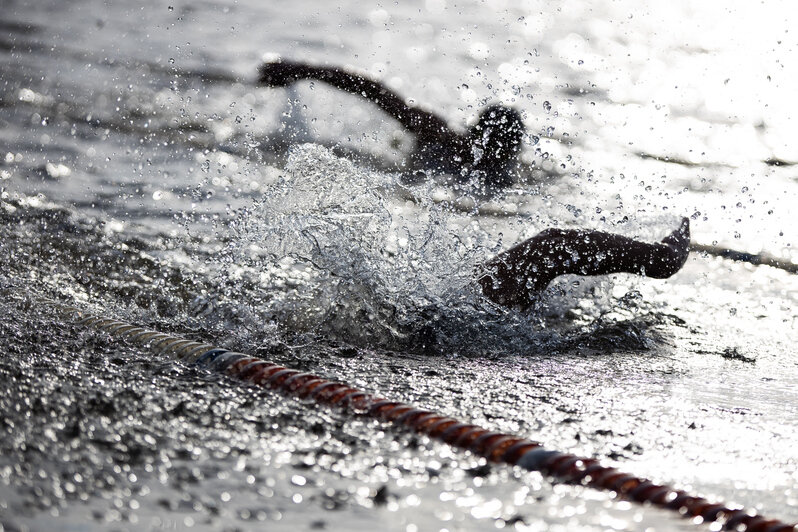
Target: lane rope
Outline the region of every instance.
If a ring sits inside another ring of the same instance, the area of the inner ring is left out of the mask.
[[[309,373],[285,367],[257,357],[141,327],[117,320],[98,316],[75,307],[34,295],[35,300],[52,308],[60,315],[80,325],[188,364],[193,364],[237,379],[249,384],[278,391],[297,399],[310,400],[318,404],[337,407],[354,414],[362,415],[419,433],[482,457],[493,463],[517,466],[529,471],[537,471],[561,482],[614,492],[619,498],[674,511],[696,523],[715,524],[723,529],[741,532],[798,532],[798,526],[767,518],[743,508],[733,508],[630,474],[600,464],[598,460],[544,448],[541,443],[507,434],[496,432],[421,408],[391,400]]]
[[[756,266],[763,265],[781,269],[793,273],[798,273],[798,264],[786,259],[779,258],[764,252],[757,254],[750,253],[727,248],[690,242],[690,252],[696,252],[728,259],[739,262],[746,262]]]

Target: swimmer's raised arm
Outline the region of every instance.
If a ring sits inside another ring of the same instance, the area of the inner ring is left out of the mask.
[[[688,218],[684,218],[679,227],[660,242],[652,244],[638,241],[619,235],[596,231],[548,229],[502,253],[487,262],[480,271],[477,280],[485,296],[497,303],[509,306],[519,305],[523,307],[529,304],[531,294],[542,290],[557,276],[566,274],[595,275],[626,272],[657,278],[667,278],[679,271],[686,261],[689,252],[690,234]]]
[[[404,100],[382,84],[362,76],[339,68],[323,66],[316,66],[298,62],[282,61],[266,63],[260,66],[258,82],[262,86],[281,87],[303,79],[313,79],[324,82],[339,89],[365,98],[378,106],[401,123],[404,127],[425,141],[451,142],[459,136],[450,129],[446,122],[434,114],[405,104]]]

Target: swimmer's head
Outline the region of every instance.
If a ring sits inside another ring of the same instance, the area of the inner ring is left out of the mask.
[[[506,171],[515,166],[522,146],[525,127],[519,113],[514,109],[501,105],[492,105],[483,110],[477,122],[469,131],[469,136],[472,152],[474,169],[487,172]]]

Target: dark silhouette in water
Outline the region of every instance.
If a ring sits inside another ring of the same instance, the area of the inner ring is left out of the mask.
[[[274,87],[285,86],[301,79],[315,79],[362,97],[375,104],[398,121],[417,138],[416,162],[428,166],[431,161],[444,162],[434,169],[466,176],[474,172],[480,172],[486,186],[497,189],[512,184],[512,175],[517,166],[525,129],[519,113],[511,108],[498,105],[490,106],[483,110],[476,124],[464,134],[453,131],[444,120],[432,113],[405,104],[403,99],[380,83],[339,68],[285,61],[266,63],[260,67],[258,80],[261,85]],[[689,219],[684,218],[678,228],[658,243],[645,243],[623,236],[599,231],[548,229],[496,256],[481,267],[476,276],[476,282],[486,297],[500,305],[527,307],[533,294],[542,290],[555,278],[563,274],[596,275],[625,272],[656,278],[667,278],[679,271],[686,261],[690,243]]]
[[[339,89],[360,96],[377,105],[416,137],[417,144],[413,159],[416,166],[458,176],[468,177],[476,172],[488,188],[503,188],[513,183],[525,131],[525,127],[519,113],[514,109],[500,105],[492,105],[482,111],[476,124],[464,134],[453,131],[443,119],[432,113],[406,104],[402,98],[380,83],[357,74],[336,67],[316,66],[298,62],[282,61],[263,64],[260,68],[258,82],[263,86],[282,87],[303,79],[313,79],[324,82]]]

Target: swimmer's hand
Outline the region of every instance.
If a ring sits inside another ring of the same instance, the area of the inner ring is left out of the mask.
[[[690,239],[690,232],[689,219],[684,216],[679,227],[660,241],[664,248],[659,253],[660,256],[659,267],[654,267],[650,266],[646,273],[647,276],[657,278],[666,278],[671,276],[680,270],[685,263],[689,255]]]
[[[259,68],[258,84],[263,86],[276,87],[283,87],[308,76],[307,69],[307,65],[301,63],[286,61],[272,62],[262,64]]]

